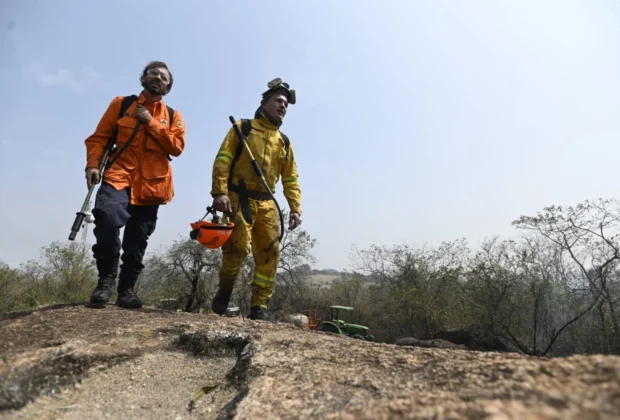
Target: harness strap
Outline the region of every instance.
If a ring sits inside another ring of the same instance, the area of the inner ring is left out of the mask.
[[[241,208],[243,217],[248,224],[252,224],[253,220],[251,211],[249,203],[249,199],[257,200],[259,201],[274,200],[267,192],[255,191],[247,190],[245,183],[242,178],[238,186],[233,184],[229,182],[229,191],[235,192],[239,197],[239,204]]]

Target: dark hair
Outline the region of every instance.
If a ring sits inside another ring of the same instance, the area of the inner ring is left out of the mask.
[[[270,90],[266,92],[265,93],[262,98],[259,105],[263,106],[269,99],[277,94],[283,94],[287,99],[287,101],[291,101],[290,94],[286,89],[282,88],[279,88],[275,90]]]
[[[170,76],[170,81],[168,85],[168,91],[170,91],[172,87],[173,83],[173,76],[170,70],[164,61],[150,61],[145,67],[140,78],[140,82],[145,77],[148,71],[152,68],[163,68],[167,70]]]

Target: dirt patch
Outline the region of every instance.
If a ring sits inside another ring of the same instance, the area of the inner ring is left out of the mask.
[[[542,359],[515,354],[397,346],[350,339],[300,329],[287,324],[276,324],[208,315],[155,311],[129,311],[113,307],[97,310],[74,306],[16,316],[0,322],[0,402],[13,404],[11,409],[0,410],[0,417],[27,418],[184,418],[308,418],[381,419],[385,418],[506,419],[614,419],[620,417],[620,358],[612,356],[580,356],[556,359]],[[192,395],[201,388],[204,395],[191,405]]]

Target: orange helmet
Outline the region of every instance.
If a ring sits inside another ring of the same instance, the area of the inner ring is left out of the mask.
[[[221,247],[230,237],[235,224],[231,222],[227,224],[223,224],[220,217],[217,216],[214,210],[209,206],[207,209],[207,215],[212,212],[214,217],[211,221],[204,220],[204,218],[196,222],[190,223],[192,230],[190,233],[190,238],[196,240],[205,247],[211,249],[215,249]]]

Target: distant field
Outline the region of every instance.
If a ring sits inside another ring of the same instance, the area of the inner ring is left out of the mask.
[[[310,282],[315,285],[327,286],[331,285],[334,280],[340,278],[338,277],[340,276],[336,275],[315,274],[310,276]]]

